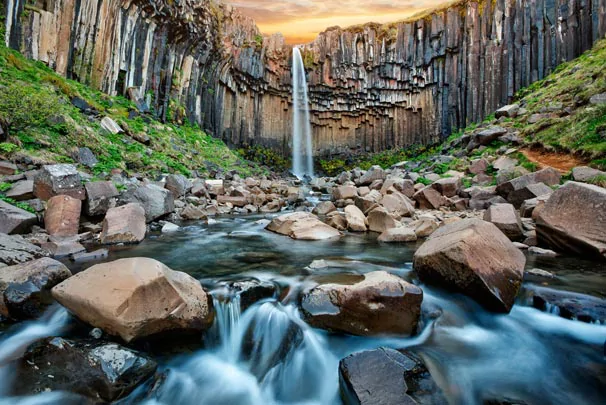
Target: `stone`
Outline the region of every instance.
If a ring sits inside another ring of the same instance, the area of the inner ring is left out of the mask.
[[[111,335],[119,336],[127,342],[169,331],[205,330],[212,324],[213,316],[211,299],[197,280],[185,273],[172,270],[160,262],[149,258],[129,258],[96,265],[69,278],[52,289],[52,294],[55,299],[81,320]]]
[[[482,130],[474,135],[474,139],[477,144],[482,145],[488,145],[499,138],[501,136],[507,133],[507,130],[504,128],[496,126],[493,126],[486,129]]]
[[[554,257],[558,256],[558,255],[555,251],[538,247],[536,246],[532,246],[528,248],[528,252],[535,255],[541,256]]]
[[[509,312],[521,285],[526,258],[494,224],[473,218],[468,218],[446,225],[435,231],[417,251],[414,256],[413,266],[422,282],[439,285],[462,293],[471,297],[489,310],[500,312]]]
[[[34,193],[34,182],[31,180],[22,180],[12,185],[11,189],[6,192],[6,197],[10,198],[16,201],[30,200],[35,198]]]
[[[0,200],[0,233],[11,234],[21,234],[30,232],[32,227],[38,223],[38,218],[36,215],[17,207],[2,200]]]
[[[517,115],[520,109],[520,105],[518,104],[511,104],[502,107],[495,111],[495,118],[499,118],[503,117],[510,118],[515,118]]]
[[[371,210],[379,206],[379,202],[383,197],[380,192],[376,190],[372,190],[366,195],[362,197],[356,197],[354,200],[355,205],[364,213],[367,214]]]
[[[320,201],[312,211],[313,214],[320,215],[326,215],[332,212],[337,210],[337,209],[334,204],[330,201]]]
[[[324,240],[341,236],[340,232],[328,225],[323,223],[313,214],[305,212],[296,212],[275,217],[265,229],[280,234],[288,236],[294,239],[307,240]]]
[[[82,182],[81,176],[74,165],[70,164],[59,164],[55,165],[44,165],[34,178],[34,195],[42,200],[48,200],[52,197],[58,195],[66,195],[81,200],[86,199],[85,191]]]
[[[347,225],[348,230],[355,232],[367,232],[367,222],[366,218],[363,213],[359,208],[354,205],[347,205],[344,209]]]
[[[561,174],[555,169],[549,167],[536,172],[527,174],[497,185],[496,192],[517,208],[519,208],[524,201],[548,193],[548,186],[559,185],[561,178]]]
[[[172,192],[174,197],[177,198],[184,196],[192,189],[192,184],[184,175],[178,174],[172,174],[166,177],[165,188]]]
[[[67,239],[61,240],[50,241],[42,244],[41,247],[48,251],[52,257],[58,259],[85,252],[87,250],[80,243],[74,240]]]
[[[97,261],[105,259],[109,256],[109,250],[101,248],[91,252],[82,252],[74,254],[71,257],[72,262],[81,263],[92,261]]]
[[[218,195],[222,195],[226,192],[225,191],[223,180],[206,180],[205,182],[207,190],[212,197],[217,197]]]
[[[413,202],[409,200],[406,196],[396,191],[394,193],[383,196],[380,203],[387,211],[390,215],[397,219],[401,219],[403,217],[411,217],[415,211]]]
[[[131,203],[126,205],[109,209],[104,219],[102,232],[100,236],[100,242],[103,244],[116,244],[123,243],[127,244],[140,242],[145,238],[146,230],[146,223],[145,212],[142,206],[135,203]]]
[[[23,237],[17,235],[11,236],[4,233],[0,233],[0,263],[8,265],[14,265],[27,262],[36,259],[49,256],[48,252],[22,238]]]
[[[473,161],[472,161],[470,166],[468,168],[468,172],[475,175],[482,173],[485,173],[488,167],[488,161],[485,159],[477,159]]]
[[[602,260],[606,260],[606,189],[593,185],[570,181],[553,193],[545,203],[538,214],[536,221],[537,238],[540,245],[545,244],[557,250]]]
[[[385,172],[379,165],[375,165],[365,172],[356,183],[356,185],[361,186],[367,186],[377,180],[385,180],[386,176]]]
[[[266,299],[274,297],[277,292],[276,286],[271,282],[254,279],[248,280],[241,280],[230,283],[229,287],[234,290],[238,294],[240,301],[240,309],[242,313],[257,302]]]
[[[589,182],[599,177],[603,177],[606,182],[606,172],[595,169],[585,166],[579,166],[581,167],[576,167],[572,169],[572,177],[575,181],[580,182]]]
[[[119,192],[113,182],[107,181],[98,181],[94,182],[89,182],[85,184],[85,187],[87,198],[85,202],[85,211],[86,215],[94,217],[97,216],[105,215],[110,208],[114,208],[116,205],[117,199]]]
[[[457,195],[458,191],[461,187],[462,184],[460,178],[456,177],[450,177],[446,178],[442,178],[432,183],[431,187],[440,192],[443,196],[448,197],[452,197]]]
[[[62,237],[74,236],[78,234],[80,217],[81,213],[82,201],[71,197],[67,195],[58,195],[49,199],[44,218],[45,228],[50,235]]]
[[[0,161],[0,175],[14,175],[18,169],[16,165],[10,162],[6,161]]]
[[[352,199],[358,196],[358,192],[356,187],[354,186],[340,186],[333,188],[332,196],[334,201],[339,200]]]
[[[16,373],[15,386],[17,393],[29,395],[39,392],[52,391],[67,391],[77,393],[93,399],[112,402],[126,396],[155,373],[157,364],[152,358],[115,343],[91,340],[75,341],[57,337],[49,337],[36,342],[28,348],[22,359],[19,361]]]
[[[119,134],[124,132],[124,130],[111,118],[106,116],[100,121],[101,128],[105,130],[111,134]]]
[[[137,202],[144,208],[146,220],[148,223],[161,218],[173,212],[175,208],[174,197],[170,191],[153,184],[148,184],[141,187],[138,187],[131,196],[127,197],[127,202]]]
[[[392,243],[393,242],[412,242],[417,240],[417,236],[414,230],[410,228],[406,227],[400,227],[396,228],[392,228],[385,231],[379,235],[378,240],[380,242]]]
[[[446,204],[446,200],[439,191],[435,190],[432,186],[427,186],[415,193],[413,197],[419,205],[419,209],[438,209]]]
[[[6,317],[14,319],[34,319],[42,315],[46,306],[52,302],[50,295],[51,288],[68,278],[72,275],[65,265],[51,258],[44,257],[20,264],[0,268],[0,314]]]
[[[193,196],[206,198],[208,200],[212,199],[211,198],[206,185],[206,182],[201,180],[195,180],[192,186],[191,192]]]
[[[434,217],[428,216],[422,216],[408,225],[413,228],[418,238],[425,238],[430,236],[434,232],[438,229],[439,225],[437,221]]]
[[[339,377],[340,392],[344,405],[416,405],[417,401],[407,395],[408,387],[404,377],[410,370],[411,360],[396,350],[385,348],[381,348],[373,350],[355,353],[339,361]]]
[[[484,215],[484,221],[491,222],[508,237],[511,241],[518,241],[522,239],[524,235],[520,218],[513,204],[493,204],[487,209]]]
[[[573,292],[563,291],[533,285],[529,287],[533,306],[538,309],[549,312],[556,313],[561,317],[589,323],[599,323],[603,324],[606,320],[606,300],[592,296]],[[557,307],[557,313],[553,310]]]
[[[538,197],[527,200],[524,201],[520,207],[519,211],[522,218],[532,218],[535,210],[539,205],[544,205],[545,201],[547,201],[553,192],[551,189],[550,193],[542,195]]]
[[[202,209],[191,204],[189,204],[179,213],[180,217],[184,220],[207,220],[208,216],[205,210]]]
[[[496,159],[493,163],[493,168],[499,171],[503,171],[508,172],[514,170],[514,168],[518,165],[519,161],[508,156],[500,156],[500,157]]]
[[[592,96],[589,100],[590,104],[595,105],[602,105],[606,104],[606,93],[600,93]]]
[[[423,297],[423,291],[418,287],[396,276],[383,271],[374,271],[361,276],[355,275],[344,276],[343,283],[320,284],[304,295],[301,301],[301,306],[305,321],[315,327],[340,332],[364,336],[391,334],[407,336],[415,333],[420,315],[420,308]]]
[[[339,231],[343,231],[347,230],[347,226],[348,224],[345,215],[336,211],[334,211],[326,215],[326,224]]]
[[[81,164],[89,168],[93,168],[98,162],[98,160],[91,150],[87,147],[79,147],[77,153],[77,161]]]
[[[162,227],[161,232],[164,233],[172,233],[180,230],[180,228],[179,226],[175,224],[170,222],[166,222]]]
[[[367,215],[368,228],[370,231],[375,232],[382,233],[389,229],[398,227],[400,224],[386,209],[382,207],[378,207],[369,212],[368,217]]]
[[[240,196],[236,196],[220,195],[221,196],[217,196],[217,202],[220,204],[231,204],[232,206],[239,207],[243,207],[247,205],[249,200],[245,197]]]

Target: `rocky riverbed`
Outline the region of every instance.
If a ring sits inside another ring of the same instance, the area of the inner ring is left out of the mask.
[[[522,166],[514,132],[492,123],[446,145],[426,166],[404,161],[386,169],[376,166],[303,181],[295,178],[240,178],[236,173],[218,173],[204,179],[172,174],[153,180],[116,172],[104,179],[94,179],[70,165],[17,166],[10,162],[0,164],[10,200],[0,202],[0,314],[3,320],[0,347],[1,393],[11,404],[37,394],[36,403],[156,402],[193,404],[330,403],[360,404],[393,403],[518,403],[591,404],[604,402],[605,370],[603,347],[606,334],[606,190],[598,184],[604,173],[585,167],[574,168],[569,178],[550,166],[531,171]],[[503,146],[486,148],[497,139]]]

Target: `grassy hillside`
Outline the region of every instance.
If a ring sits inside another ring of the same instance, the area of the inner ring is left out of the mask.
[[[244,159],[238,154],[230,150],[223,142],[208,135],[197,127],[158,122],[151,117],[138,115],[134,104],[122,97],[110,97],[74,81],[64,79],[42,63],[26,59],[19,53],[0,45],[0,118],[9,128],[9,138],[0,142],[0,158],[22,158],[26,156],[37,162],[74,162],[78,147],[89,147],[100,162],[92,170],[97,176],[116,168],[146,174],[177,172],[190,175],[192,170],[207,172],[212,169],[237,170],[241,175],[260,174],[268,171]],[[103,130],[99,122],[106,116],[116,121],[126,132],[115,135]],[[69,102],[75,97],[82,98],[99,113],[93,116],[85,114]],[[139,141],[147,139],[146,144]]]

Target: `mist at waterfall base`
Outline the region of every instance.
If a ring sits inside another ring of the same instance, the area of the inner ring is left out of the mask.
[[[119,248],[112,252],[111,260],[124,257],[145,256],[161,260],[172,268],[192,274],[212,293],[216,312],[215,324],[202,338],[198,349],[183,348],[181,354],[158,357],[160,378],[151,380],[118,403],[122,404],[305,405],[339,404],[338,361],[353,352],[381,347],[412,350],[422,358],[450,404],[479,405],[489,398],[509,399],[512,403],[577,405],[606,403],[606,362],[603,351],[606,326],[569,320],[531,308],[522,298],[507,315],[488,313],[472,300],[424,285],[423,317],[418,334],[412,337],[356,337],[330,333],[309,327],[301,318],[296,298],[315,281],[379,270],[386,270],[416,283],[411,263],[416,244],[381,245],[373,235],[348,235],[340,240],[312,242],[293,240],[265,231],[259,217],[244,218],[220,218],[216,224],[189,226],[171,235],[157,235],[137,246]],[[38,321],[18,324],[4,331],[0,338],[0,389],[4,396],[0,404],[65,404],[70,394],[50,393],[24,398],[9,398],[12,360],[19,358],[27,345],[44,336],[70,336],[71,321],[65,310],[55,305]],[[541,268],[554,272],[566,288],[588,292],[605,291],[604,265],[574,259],[575,268],[571,269],[565,260],[540,262]],[[231,281],[257,279],[274,284],[278,290],[274,298],[263,300],[241,312],[239,293],[230,287]],[[305,268],[316,259],[324,259],[327,267],[311,270]]]
[[[293,106],[292,145],[292,170],[293,174],[300,178],[308,177],[312,178],[314,174],[313,167],[313,158],[311,129],[307,83],[305,70],[303,60],[299,48],[293,47],[293,54],[292,68]]]

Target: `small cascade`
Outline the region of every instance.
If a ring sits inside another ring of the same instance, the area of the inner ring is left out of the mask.
[[[27,322],[19,325],[19,329],[13,331],[5,338],[0,341],[0,395],[4,395],[10,388],[12,380],[12,374],[10,365],[11,361],[19,358],[30,344],[42,338],[52,336],[56,336],[61,333],[66,326],[69,320],[69,315],[66,309],[57,304],[50,307],[39,320]]]
[[[213,334],[219,333],[220,346],[200,352],[187,362],[169,370],[166,380],[156,394],[157,402],[165,404],[173,403],[188,404],[211,403],[218,405],[236,404],[251,405],[284,404],[321,404],[334,403],[338,387],[338,382],[334,371],[338,365],[337,359],[331,354],[322,338],[301,320],[296,306],[285,306],[273,301],[258,303],[240,315],[238,298],[225,300],[215,299],[217,318]]]
[[[11,35],[13,22],[17,19],[17,15],[19,11],[20,4],[20,0],[7,0],[5,3],[6,10],[6,14],[5,19],[6,17],[5,28],[5,45],[8,46],[10,45],[10,37]]]
[[[293,115],[292,138],[292,150],[293,174],[300,178],[307,176],[313,178],[313,158],[311,129],[307,83],[303,60],[299,48],[293,47],[293,54],[292,75],[293,93]]]

